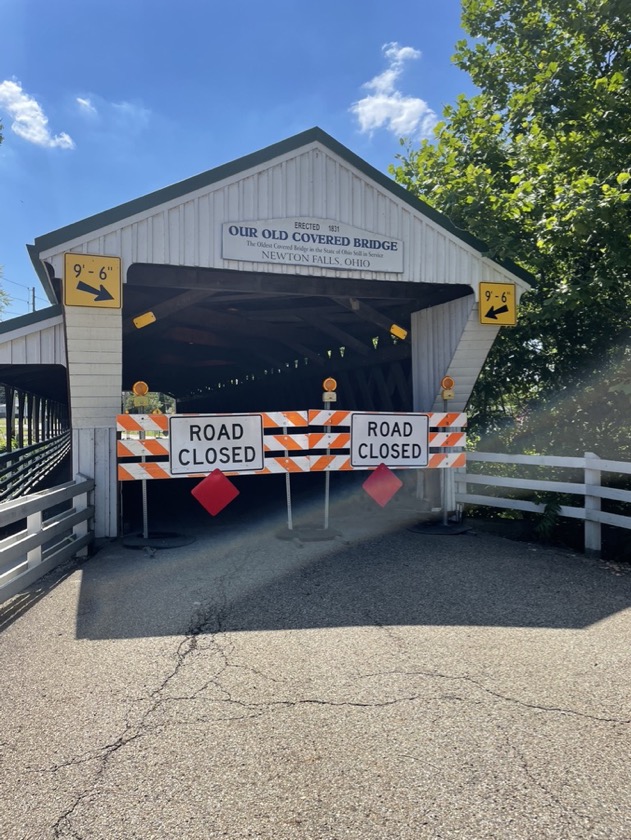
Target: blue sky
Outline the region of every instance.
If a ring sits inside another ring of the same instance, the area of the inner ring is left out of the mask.
[[[13,299],[3,316],[4,320],[31,310],[31,288],[35,287],[36,309],[48,305],[24,247],[44,233],[254,151],[316,125],[384,172],[400,150],[398,139],[402,134],[417,141],[428,133],[445,105],[472,88],[468,77],[450,63],[456,41],[461,37],[459,0],[319,0],[318,4],[287,0],[224,2],[214,0],[2,0],[0,7],[0,113],[5,141],[0,146],[0,265],[4,266],[2,285]]]

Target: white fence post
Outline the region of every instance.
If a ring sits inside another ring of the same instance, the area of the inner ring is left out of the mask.
[[[43,511],[37,511],[27,516],[27,524],[26,531],[28,535],[34,535],[38,534],[42,531],[43,521]],[[42,545],[40,544],[27,552],[27,565],[29,570],[40,564],[42,560]]]
[[[462,522],[464,514],[464,502],[456,500],[458,495],[466,495],[467,491],[466,477],[467,475],[467,465],[463,468],[457,468],[453,470],[454,476],[454,502],[457,521]]]
[[[89,506],[91,491],[87,491],[76,496],[74,500],[74,505],[75,510],[80,511],[84,510]],[[87,534],[89,531],[89,519],[79,523],[73,527],[73,536],[76,541]],[[86,558],[89,554],[89,547],[85,546],[76,552],[76,556]],[[74,480],[77,484],[87,480],[85,476],[77,473]]]
[[[601,484],[601,471],[598,463],[601,459],[594,453],[585,451],[585,468],[584,472],[585,494],[585,516],[584,535],[585,553],[601,554],[601,522],[590,518],[590,511],[601,511],[601,497],[591,493],[592,488],[599,488]]]

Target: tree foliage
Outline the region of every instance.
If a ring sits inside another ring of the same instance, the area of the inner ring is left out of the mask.
[[[123,391],[122,408],[125,413],[145,413],[149,414],[154,413],[171,414],[175,412],[176,408],[176,400],[170,395],[159,392],[148,392],[146,396],[141,398],[137,397],[130,391]]]
[[[484,0],[463,0],[463,27],[470,38],[458,43],[453,61],[470,75],[479,92],[446,108],[433,140],[415,148],[403,140],[405,150],[392,172],[397,180],[489,245],[489,255],[512,258],[533,272],[539,282],[535,290],[523,298],[518,327],[502,330],[473,395],[471,410],[483,429],[499,431],[518,448],[545,448],[573,452],[600,447],[600,455],[629,454],[631,399],[631,117],[631,4],[624,0]]]
[[[2,313],[11,302],[11,299],[9,295],[4,289],[0,287],[0,317],[1,319]],[[3,276],[2,266],[0,266],[0,283],[1,283]]]

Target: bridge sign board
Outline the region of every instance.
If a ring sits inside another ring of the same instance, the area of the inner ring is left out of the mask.
[[[65,253],[64,258],[64,304],[68,306],[120,309],[122,296],[121,267],[121,257],[72,253]]]
[[[517,301],[516,284],[510,283],[480,282],[479,287],[479,319],[481,324],[500,326],[515,326],[517,321]]]
[[[428,466],[429,452],[428,442],[429,434],[429,419],[427,414],[407,413],[353,412],[351,416],[351,464],[353,468],[376,467],[383,464],[391,468],[419,468]]]
[[[236,471],[262,470],[264,466],[263,421],[261,414],[209,414],[205,415],[174,415],[169,418],[169,468],[172,475],[189,475],[193,473],[210,473],[217,468],[223,472]]]

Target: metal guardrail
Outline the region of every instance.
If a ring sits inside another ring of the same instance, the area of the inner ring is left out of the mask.
[[[37,484],[69,454],[71,446],[71,432],[68,430],[54,438],[44,441],[7,453],[0,455],[0,501],[10,500],[23,496]]]
[[[0,505],[0,529],[8,529],[23,522],[23,527],[15,533],[0,539],[0,603],[15,595],[61,563],[86,550],[94,538],[90,523],[94,515],[91,497],[95,484],[94,480],[78,476],[76,480],[39,493],[27,495]]]
[[[455,500],[460,505],[467,504],[542,513],[546,510],[546,503],[519,498],[535,492],[576,495],[584,497],[582,506],[560,505],[557,513],[561,516],[584,521],[585,551],[598,553],[601,549],[601,524],[631,529],[631,490],[602,485],[602,474],[631,475],[631,463],[601,459],[594,453],[585,453],[583,457],[502,454],[494,453],[468,452],[467,457],[467,472],[461,472],[455,476],[456,487]],[[556,480],[515,476],[515,466],[557,468],[572,471],[577,480]],[[468,466],[476,462],[488,463],[501,467],[511,475],[485,474],[471,471]],[[629,505],[629,514],[601,511],[602,499]],[[468,485],[476,485],[481,489],[493,492],[475,493],[469,491]],[[499,488],[507,495],[495,494]]]

